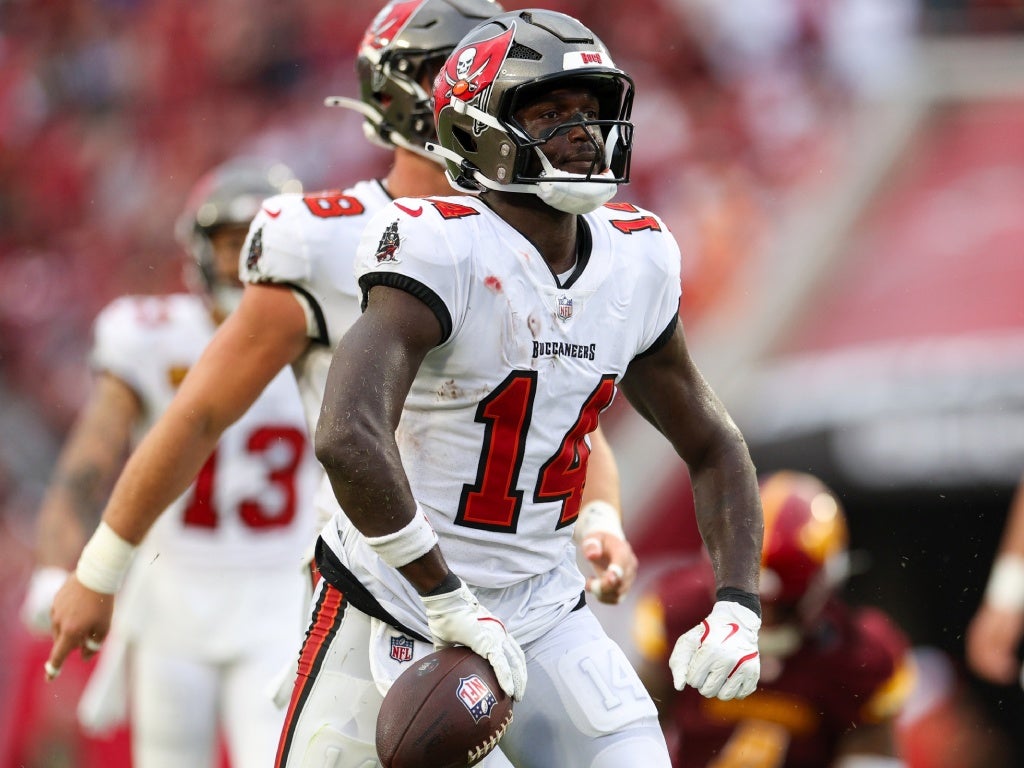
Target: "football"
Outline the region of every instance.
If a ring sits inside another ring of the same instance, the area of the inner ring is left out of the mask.
[[[422,658],[398,677],[384,698],[377,720],[376,746],[383,768],[459,768],[474,765],[495,748],[512,719],[512,700],[500,687],[488,661],[463,645],[444,648]]]

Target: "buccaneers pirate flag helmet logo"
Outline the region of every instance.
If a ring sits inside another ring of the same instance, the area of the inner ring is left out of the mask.
[[[378,51],[388,46],[403,30],[416,10],[423,4],[425,0],[408,0],[404,2],[391,3],[379,12],[366,31],[360,46],[360,52],[365,54],[371,51]]]
[[[511,46],[516,28],[514,23],[510,28],[494,37],[467,45],[457,50],[447,59],[446,64],[437,77],[434,86],[434,101],[435,119],[440,111],[455,98],[485,109],[490,88],[499,73]]]

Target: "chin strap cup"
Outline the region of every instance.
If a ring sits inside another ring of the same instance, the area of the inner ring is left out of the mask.
[[[617,185],[608,183],[594,182],[547,181],[538,183],[537,196],[548,205],[563,212],[580,215],[596,210],[614,197],[617,191]]]

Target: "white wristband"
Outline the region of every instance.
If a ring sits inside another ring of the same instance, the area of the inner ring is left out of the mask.
[[[984,598],[986,603],[992,607],[1002,610],[1018,612],[1024,610],[1024,557],[1017,554],[1003,554],[998,556],[993,566],[986,589]]]
[[[417,504],[416,511],[412,520],[402,528],[397,531],[377,537],[365,537],[367,544],[390,566],[397,569],[415,560],[430,551],[438,542],[438,538],[421,507]]]
[[[83,550],[76,567],[75,576],[82,585],[96,592],[104,594],[115,594],[121,586],[135,551],[136,547],[121,537],[102,520]]]
[[[613,535],[625,541],[626,537],[622,526],[620,514],[614,506],[607,502],[598,500],[590,502],[584,506],[577,519],[573,534],[574,541],[579,544],[587,537],[598,532],[605,532]]]

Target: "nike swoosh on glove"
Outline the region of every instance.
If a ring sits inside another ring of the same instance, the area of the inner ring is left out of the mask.
[[[760,663],[757,639],[762,620],[752,611],[734,601],[717,601],[707,619],[678,638],[669,660],[675,688],[680,691],[687,685],[697,688],[703,696],[723,700],[747,697],[755,688],[760,675]]]
[[[69,573],[60,567],[50,566],[35,569],[31,575],[25,598],[20,611],[23,624],[34,634],[49,636],[52,628],[51,624],[50,613],[54,598],[67,579]]]
[[[454,645],[464,645],[488,660],[494,669],[497,680],[504,691],[516,700],[521,700],[527,679],[525,655],[517,642],[509,635],[503,623],[482,606],[463,581],[458,588],[450,592],[421,598],[425,606],[428,625],[436,648]]]

